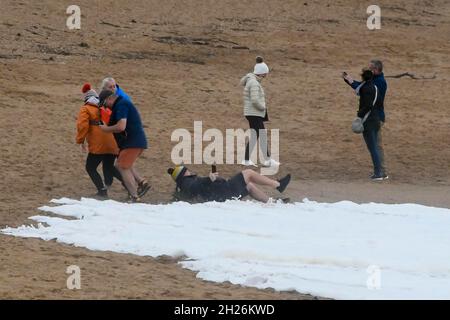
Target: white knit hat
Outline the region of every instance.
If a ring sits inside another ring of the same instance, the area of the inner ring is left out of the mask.
[[[262,62],[263,63],[257,63],[254,68],[254,74],[259,75],[265,74],[269,73],[269,68],[266,63]]]

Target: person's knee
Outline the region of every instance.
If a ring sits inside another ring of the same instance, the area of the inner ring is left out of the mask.
[[[131,168],[133,167],[130,167],[121,163],[120,161],[116,161],[115,165],[114,165],[115,167],[121,174],[125,171],[131,171]]]
[[[95,172],[96,170],[96,168],[88,163],[86,163],[85,166],[85,170],[89,173]]]
[[[252,175],[253,177],[254,171],[251,169],[243,169],[245,170],[241,171],[242,174],[246,183],[249,183],[251,180]]]

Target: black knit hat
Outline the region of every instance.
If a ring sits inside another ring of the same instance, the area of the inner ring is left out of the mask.
[[[374,75],[372,71],[368,69],[364,69],[362,72],[361,76],[363,80],[363,81],[367,81],[372,80]]]
[[[176,182],[179,183],[182,178],[187,170],[188,170],[187,167],[180,165],[173,168],[169,168],[167,171],[170,176],[171,174],[172,179]]]

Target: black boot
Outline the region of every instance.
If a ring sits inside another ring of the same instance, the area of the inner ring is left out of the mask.
[[[100,190],[99,190],[96,195],[97,197],[102,198],[108,198],[107,190],[108,189],[104,188]]]
[[[280,184],[280,186],[276,188],[280,193],[283,193],[288,185],[291,179],[291,175],[289,174],[283,178],[278,180],[278,181]]]

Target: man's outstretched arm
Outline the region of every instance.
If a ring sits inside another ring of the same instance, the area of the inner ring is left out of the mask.
[[[345,73],[344,75],[343,73],[343,78],[345,82],[355,90],[360,86],[361,82],[357,81],[356,81],[350,76]]]

